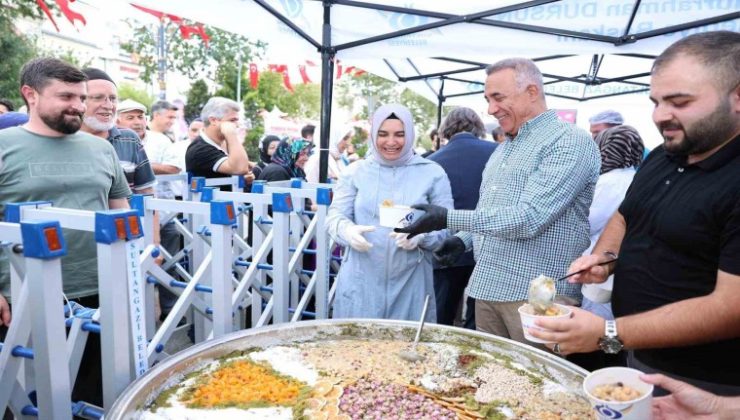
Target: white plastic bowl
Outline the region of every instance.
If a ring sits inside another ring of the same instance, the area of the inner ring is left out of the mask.
[[[422,211],[413,209],[408,206],[397,205],[389,207],[380,205],[379,210],[379,222],[380,226],[391,228],[401,227],[405,227],[410,224],[423,213]]]
[[[594,371],[585,378],[583,384],[583,390],[591,403],[597,416],[601,420],[613,419],[628,420],[648,420],[652,418],[652,396],[654,385],[643,382],[639,377],[643,372],[635,369],[623,367],[611,367]],[[621,381],[621,383],[640,392],[641,396],[636,399],[628,401],[608,401],[597,398],[591,394],[598,385],[613,384]]]
[[[529,328],[542,331],[550,331],[534,324],[537,319],[566,319],[570,318],[572,310],[568,307],[560,304],[555,303],[556,306],[560,308],[561,314],[552,316],[542,315],[535,315],[531,305],[526,303],[517,309],[520,315],[524,336],[529,341],[539,343],[553,343],[531,336],[528,332]]]

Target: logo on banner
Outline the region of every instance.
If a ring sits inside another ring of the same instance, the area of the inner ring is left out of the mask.
[[[405,13],[377,11],[388,23],[391,28],[395,31],[407,29],[431,23],[432,21],[429,17]],[[427,46],[431,37],[443,34],[439,27],[434,29],[424,31],[390,39],[385,42],[392,46]],[[414,4],[406,4],[405,8],[414,9]]]
[[[480,83],[477,83],[471,82],[467,84],[466,88],[468,92],[479,92],[483,91],[484,87],[484,85]]]
[[[299,0],[280,0],[280,4],[282,7],[286,16],[292,19],[294,19],[300,16],[303,8],[303,3]]]
[[[279,0],[280,7],[282,8],[282,14],[303,30],[309,33],[312,33],[312,22],[307,18],[303,12],[303,4],[302,0]],[[300,35],[291,28],[281,22],[277,26],[278,30],[297,39],[303,39]]]

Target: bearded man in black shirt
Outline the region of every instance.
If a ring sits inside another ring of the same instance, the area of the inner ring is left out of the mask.
[[[572,263],[570,272],[589,269],[586,273],[572,277],[573,282],[588,283],[603,282],[611,272],[615,275],[612,303],[616,321],[608,321],[581,310],[575,310],[573,318],[565,321],[546,320],[539,325],[555,330],[548,333],[533,331],[532,335],[557,343],[553,348],[563,354],[590,352],[600,348],[609,354],[628,348],[627,365],[643,371],[663,373],[721,395],[740,395],[740,207],[740,32],[719,31],[693,35],[676,42],[658,57],[653,65],[650,95],[654,105],[653,120],[664,138],[664,144],[653,151],[638,172],[622,204],[609,223],[590,256],[582,257]],[[618,263],[605,267],[595,265],[615,254],[619,255]]]

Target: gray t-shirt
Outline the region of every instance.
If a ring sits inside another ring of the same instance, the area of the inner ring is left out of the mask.
[[[56,207],[96,211],[108,209],[108,200],[128,197],[131,193],[115,151],[111,144],[89,134],[80,132],[62,137],[48,137],[34,134],[21,127],[0,130],[0,216],[4,219],[5,203],[36,201],[51,201]],[[64,291],[68,298],[73,298],[97,294],[97,274],[96,245],[92,233],[66,229],[63,233],[68,253],[62,260]],[[0,255],[0,291],[7,297],[10,293],[10,280],[6,254]]]

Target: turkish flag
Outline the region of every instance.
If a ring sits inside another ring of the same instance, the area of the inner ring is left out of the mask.
[[[302,80],[304,84],[311,83],[311,81],[307,73],[306,66],[304,65],[299,65],[299,70]]]
[[[75,0],[54,0],[62,13],[73,26],[76,26],[76,21],[81,22],[83,26],[86,25],[86,18],[81,14],[72,10],[69,3],[73,2]],[[59,28],[50,10],[44,0],[36,0],[38,5],[50,20],[57,31],[59,33]]]
[[[290,78],[287,66],[282,66],[282,73],[284,86],[291,92],[295,92],[290,81]]]
[[[200,23],[197,23],[193,25],[187,25],[181,17],[151,9],[131,3],[132,6],[144,12],[152,15],[161,20],[166,18],[178,26],[183,39],[189,39],[194,34],[200,36],[207,48],[208,47],[210,38],[206,33],[204,25]]]
[[[181,24],[179,27],[183,39],[188,39],[194,34],[200,36],[207,48],[209,43],[210,38],[207,34],[203,25],[199,23],[194,25],[189,25]]]
[[[250,85],[253,89],[257,89],[258,85],[259,78],[259,74],[256,63],[250,63],[249,65],[249,69]]]

